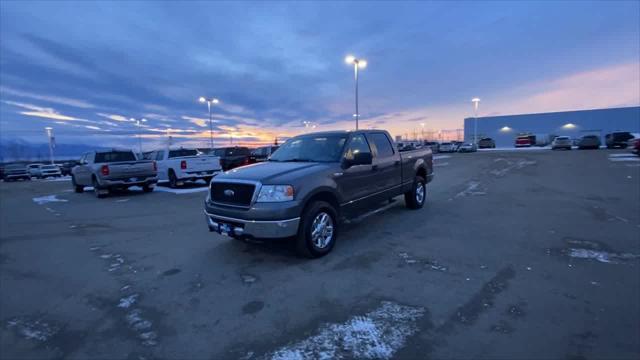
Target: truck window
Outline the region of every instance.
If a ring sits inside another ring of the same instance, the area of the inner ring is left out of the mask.
[[[197,150],[193,149],[179,149],[175,150],[170,150],[169,153],[169,158],[181,157],[192,156],[196,156],[197,154]]]
[[[348,160],[354,160],[354,154],[359,153],[371,153],[370,149],[366,139],[362,134],[358,134],[353,136],[350,141],[344,154],[344,158]]]
[[[133,152],[129,151],[111,151],[113,152],[96,153],[95,159],[94,163],[106,163],[113,162],[132,161],[136,161],[136,158]]]
[[[376,156],[381,158],[393,156],[394,152],[392,146],[388,138],[385,134],[381,133],[374,133],[366,136],[371,139],[371,144]]]

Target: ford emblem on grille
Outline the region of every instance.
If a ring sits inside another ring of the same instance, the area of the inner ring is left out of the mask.
[[[230,189],[226,189],[225,191],[224,189],[224,195],[230,197],[234,196],[234,191]]]

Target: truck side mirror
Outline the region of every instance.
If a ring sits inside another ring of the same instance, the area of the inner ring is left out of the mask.
[[[366,153],[362,153],[358,152],[360,153],[355,153],[353,159],[349,160],[345,158],[344,163],[345,168],[347,168],[358,165],[371,165],[372,163],[372,154],[368,152]]]

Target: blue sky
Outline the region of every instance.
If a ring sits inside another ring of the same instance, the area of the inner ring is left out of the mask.
[[[168,128],[177,141],[204,146],[208,137],[207,109],[196,100],[202,95],[220,98],[221,102],[214,110],[216,143],[227,143],[230,136],[243,143],[259,143],[305,131],[303,121],[310,121],[320,129],[344,129],[353,128],[353,71],[343,60],[349,53],[369,60],[360,77],[360,110],[363,127],[389,128],[397,136],[420,128],[422,122],[428,131],[461,128],[463,119],[472,113],[471,97],[481,97],[480,115],[552,111],[636,105],[640,102],[640,1],[578,2],[301,2],[56,2],[4,1],[0,5],[0,142],[17,138],[34,142],[45,142],[44,126],[53,126],[58,142],[109,145],[135,144],[138,130],[131,118],[148,120],[141,129],[147,147],[165,140]]]

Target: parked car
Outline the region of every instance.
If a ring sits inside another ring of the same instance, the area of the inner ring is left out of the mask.
[[[267,146],[259,147],[255,149],[251,150],[250,159],[250,163],[252,163],[265,161],[280,147],[277,145],[269,145],[271,146]]]
[[[406,206],[412,209],[419,209],[424,205],[426,197],[426,184],[433,179],[432,151],[428,148],[404,152],[398,151],[388,132],[379,130],[361,130],[357,131],[337,131],[305,134],[291,138],[267,161],[221,174],[213,179],[205,203],[206,220],[210,231],[238,238],[279,238],[296,237],[296,247],[299,253],[308,257],[320,257],[330,252],[335,244],[338,234],[340,220],[349,218],[393,197],[404,194]]]
[[[67,161],[63,163],[62,164],[60,167],[61,172],[63,176],[66,176],[71,175],[71,171],[73,167],[78,165],[80,163],[79,162],[75,160],[70,160],[72,161]]]
[[[155,160],[157,165],[158,177],[159,180],[168,181],[171,188],[175,188],[185,181],[195,181],[203,178],[208,184],[212,177],[222,171],[219,157],[214,155],[205,155],[201,153],[196,149],[181,148],[175,149],[164,149],[145,153],[144,158],[148,160]]]
[[[439,150],[440,145],[438,142],[434,142],[426,141],[428,142],[424,142],[424,146],[429,147],[431,148],[432,152],[433,153],[437,153],[441,150]]]
[[[535,145],[536,143],[536,137],[533,135],[520,135],[516,137],[515,143],[515,147],[530,147]]]
[[[61,172],[58,166],[54,164],[50,164],[48,165],[42,165],[40,168],[40,176],[41,178],[52,177],[58,177],[62,176]]]
[[[39,163],[33,163],[35,164],[31,164],[27,165],[27,170],[29,173],[31,177],[41,178],[41,172],[40,168],[44,165]]]
[[[617,148],[627,148],[629,140],[633,139],[635,137],[629,132],[613,132],[605,135],[605,144],[608,149]]]
[[[469,152],[475,152],[477,151],[477,147],[476,144],[472,143],[468,142],[470,143],[463,143],[458,150],[458,152],[462,153]]]
[[[628,143],[627,148],[630,149],[631,152],[636,154],[640,156],[640,137],[629,140]]]
[[[31,180],[31,176],[27,169],[26,165],[18,164],[10,164],[5,166],[4,175],[3,181],[8,182],[18,180]]]
[[[144,192],[152,192],[157,181],[157,166],[155,161],[149,160],[138,160],[132,150],[114,150],[88,151],[80,160],[80,164],[72,169],[72,184],[75,192],[79,193],[83,192],[85,186],[92,186],[95,194],[98,198],[106,197],[112,189],[127,189],[132,186],[141,186]]]
[[[456,151],[457,152],[462,145],[464,143],[461,141],[453,141],[450,143],[452,143],[454,147],[454,151]]]
[[[599,136],[595,135],[585,135],[580,138],[577,145],[579,150],[580,149],[597,149],[600,147],[601,143]]]
[[[213,149],[213,155],[220,157],[220,164],[223,170],[227,171],[237,167],[246,165],[250,164],[250,152],[249,148],[245,147],[225,147]]]
[[[571,150],[572,148],[572,141],[570,137],[568,136],[559,136],[555,137],[551,144],[552,151],[553,150],[558,149],[562,149]]]
[[[455,152],[456,150],[456,148],[454,144],[450,142],[444,142],[440,144],[440,152],[445,153]]]
[[[495,141],[491,138],[490,138],[486,137],[488,138],[483,138],[479,140],[478,144],[478,148],[482,149],[485,148],[495,148],[496,146]]]

